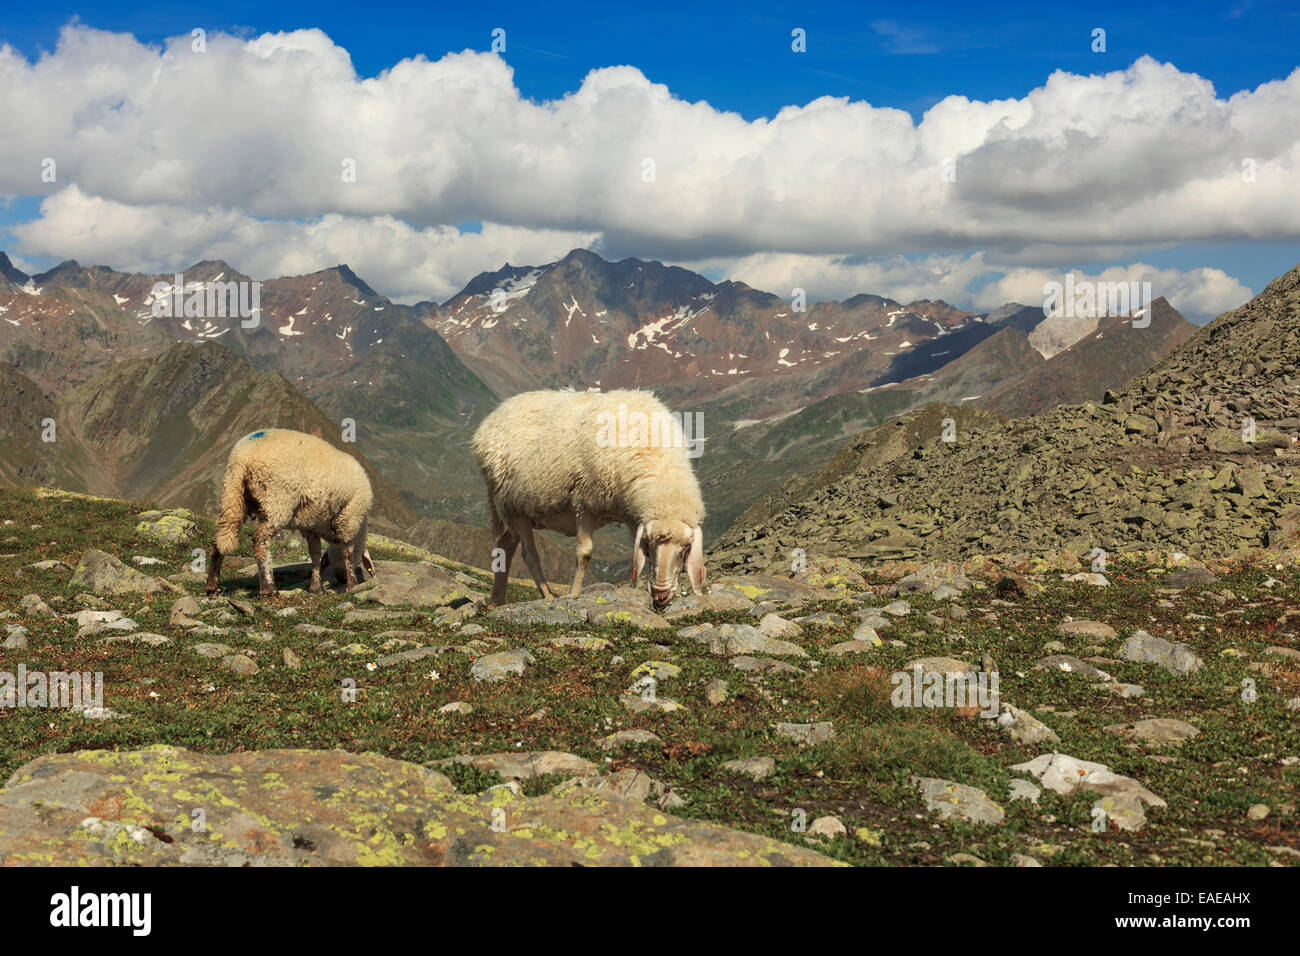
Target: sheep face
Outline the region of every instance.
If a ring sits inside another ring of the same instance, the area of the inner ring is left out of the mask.
[[[634,546],[634,582],[645,567],[649,583],[652,604],[656,610],[661,610],[669,604],[677,592],[679,577],[684,565],[693,591],[697,594],[703,593],[704,577],[702,528],[675,520],[653,520],[638,526]]]

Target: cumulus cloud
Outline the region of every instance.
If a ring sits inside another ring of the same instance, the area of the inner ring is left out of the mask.
[[[343,262],[394,301],[408,303],[428,299],[442,300],[461,290],[468,276],[505,263],[533,264],[557,260],[570,250],[599,244],[597,234],[530,229],[485,222],[478,233],[447,226],[416,228],[391,216],[349,216],[331,213],[309,222],[261,220],[230,209],[194,210],[182,205],[133,205],[90,196],[74,185],[42,201],[40,218],[12,229],[26,248],[39,255],[73,258],[86,263],[107,264],[122,271],[165,272],[181,269],[202,259],[224,259],[246,274],[258,279],[303,274]]]
[[[810,299],[844,299],[866,289],[904,303],[923,298],[940,299],[977,310],[990,311],[1009,301],[1038,306],[1044,303],[1047,283],[1065,283],[1066,270],[1033,268],[994,262],[984,253],[861,261],[844,258],[764,253],[736,260],[725,269],[725,276],[788,297],[796,287],[806,290]],[[1156,268],[1141,262],[1101,269],[1072,269],[1075,282],[1150,282],[1151,298],[1165,297],[1190,320],[1202,322],[1244,303],[1252,291],[1220,269],[1206,268],[1184,270]]]
[[[604,252],[677,261],[762,262],[775,271],[781,256],[824,257],[827,276],[844,273],[849,256],[882,260],[854,267],[864,279],[907,272],[890,257],[921,252],[1045,268],[1064,262],[1102,262],[1123,251],[1198,240],[1300,240],[1300,73],[1222,99],[1204,78],[1144,56],[1125,69],[1086,77],[1059,71],[1020,98],[983,102],[950,95],[915,122],[907,112],[829,96],[752,121],[704,102],[687,102],[629,65],[592,70],[573,93],[541,103],[520,96],[510,64],[495,54],[469,51],[406,59],[372,79],[358,76],[346,51],[318,29],[241,38],[210,34],[205,52],[193,52],[188,35],[151,47],[132,37],[71,25],[52,52],[33,62],[6,45],[0,53],[0,196],[49,195],[41,219],[19,231],[25,254],[77,255],[114,264],[229,251],[230,261],[249,272],[332,255],[393,284],[396,295],[439,294],[453,268],[473,254],[522,256],[596,236]],[[478,239],[458,233],[451,224],[470,220],[492,223]],[[121,221],[153,224],[146,236],[125,235]],[[56,161],[57,183],[41,181],[43,160]],[[458,281],[501,262],[477,261]],[[954,283],[970,268],[938,269]]]

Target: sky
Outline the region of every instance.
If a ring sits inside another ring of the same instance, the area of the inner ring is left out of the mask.
[[[551,261],[582,245],[610,258],[659,259],[789,296],[799,287],[813,300],[871,292],[902,300],[939,297],[972,310],[1041,299],[1043,286],[1072,270],[1079,279],[1142,280],[1197,322],[1237,306],[1300,259],[1300,5],[1247,0],[1225,3],[1044,5],[747,3],[734,10],[699,4],[458,5],[454,10],[329,3],[76,4],[5,5],[0,18],[0,245],[24,271],[35,272],[68,258],[135,271],[167,272],[218,257],[258,279],[348,264],[372,286],[400,302],[448,298],[479,271]]]

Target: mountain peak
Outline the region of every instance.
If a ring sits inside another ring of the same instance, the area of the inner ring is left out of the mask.
[[[559,263],[553,262],[538,267],[523,266],[514,266],[508,263],[498,270],[481,272],[474,276],[461,291],[452,296],[443,303],[445,305],[461,297],[470,296],[489,295],[498,287],[506,283],[536,271],[548,271]]]
[[[224,260],[218,259],[206,259],[195,263],[183,271],[186,276],[193,274],[202,275],[240,275],[240,273]]]
[[[83,267],[77,260],[68,259],[51,269],[32,278],[37,286],[60,286],[80,288],[88,288],[95,285],[97,277],[111,275],[114,270],[105,266]]]
[[[4,252],[0,252],[0,280],[4,280],[19,286],[24,285],[28,282],[30,277],[13,266],[12,262]]]
[[[586,248],[574,248],[560,260],[561,263],[574,262],[591,262],[593,261],[603,263],[607,262],[600,255]]]
[[[383,298],[363,280],[346,264],[339,264],[332,270],[325,270],[335,272],[344,282],[356,288],[367,296],[373,298]]]

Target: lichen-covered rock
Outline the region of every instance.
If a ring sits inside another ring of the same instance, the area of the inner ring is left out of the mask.
[[[770,637],[753,626],[726,623],[719,625],[705,624],[681,629],[677,635],[708,646],[709,652],[719,656],[728,656],[757,653],[781,656],[808,657],[807,652],[801,647],[791,642]]]
[[[958,567],[946,568],[932,563],[927,564],[898,580],[889,590],[890,595],[932,594],[942,587],[947,587],[957,594],[971,589],[973,585],[962,569]]]
[[[459,794],[443,775],[411,763],[347,751],[276,750],[210,756],[159,745],[138,751],[93,751],[43,756],[18,769],[0,793],[0,865],[418,865],[441,866],[599,865],[679,866],[692,865],[836,865],[810,849],[712,824],[678,819],[644,803],[622,799],[607,789],[574,787],[531,799],[499,787],[477,795]]]
[[[162,543],[173,544],[182,543],[190,540],[200,531],[195,515],[186,508],[163,511],[146,511],[137,516],[141,519],[135,529],[137,535]]]
[[[88,549],[82,556],[73,574],[71,584],[74,589],[85,589],[97,595],[114,595],[179,591],[179,587],[154,577],[148,576],[127,566],[116,557],[96,549]]]
[[[471,677],[477,681],[494,682],[522,674],[536,662],[534,656],[525,649],[520,648],[482,656],[471,667]]]
[[[977,788],[937,778],[913,777],[913,783],[920,791],[927,809],[938,812],[941,818],[988,825],[1001,825],[1005,816],[1003,809],[988,797],[985,792]]]
[[[1057,733],[1036,717],[1005,702],[1000,702],[999,713],[996,719],[996,724],[1002,732],[1018,742],[1028,744],[1059,743],[1060,739]]]
[[[24,596],[19,603],[19,609],[22,614],[29,617],[44,616],[53,616],[54,612],[44,600],[38,595],[33,593]]]
[[[743,576],[725,576],[714,581],[709,586],[710,594],[732,593],[740,595],[753,602],[772,602],[780,605],[795,606],[816,601],[840,599],[843,595],[828,589],[811,585],[800,581],[773,575],[758,574]]]

